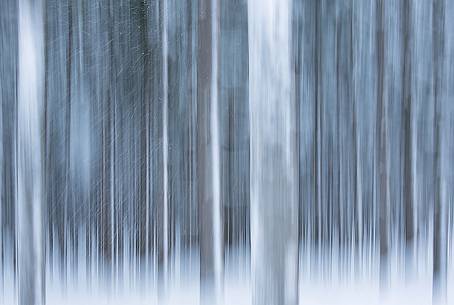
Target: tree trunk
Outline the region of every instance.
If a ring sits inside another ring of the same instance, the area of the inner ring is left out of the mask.
[[[17,204],[18,258],[19,304],[24,305],[44,304],[44,286],[45,282],[44,269],[41,204],[42,181],[41,170],[41,128],[44,76],[43,72],[44,58],[44,40],[43,7],[41,1],[20,0],[19,5],[19,55],[18,78],[17,152],[16,165],[18,169]]]
[[[197,149],[198,201],[200,258],[200,284],[202,304],[211,304],[215,301],[219,302],[221,294],[223,257],[222,256],[222,226],[220,196],[219,130],[218,103],[218,45],[219,23],[219,0],[199,0],[198,17],[198,38],[197,107]]]
[[[298,304],[298,173],[297,169],[298,159],[297,153],[296,106],[291,92],[291,31],[290,27],[291,1],[285,0],[250,0],[248,4],[249,40],[249,86],[250,116],[250,132],[251,229],[251,250],[252,294],[253,304],[285,305]]]
[[[159,148],[156,153],[156,160],[154,165],[158,168],[155,182],[153,187],[155,191],[154,195],[154,199],[156,203],[156,230],[158,265],[158,281],[159,285],[158,290],[160,297],[165,297],[167,292],[169,264],[169,230],[168,181],[168,81],[168,5],[167,0],[156,0],[154,4],[159,11],[159,20],[158,27],[161,34],[159,47],[155,46],[161,56],[159,59],[155,58],[156,64],[160,64],[161,69],[161,81],[160,86],[157,91],[161,91],[162,95],[157,97],[152,106],[152,112],[154,113],[153,128],[158,135],[154,135],[159,139],[157,144]],[[162,97],[162,103],[159,101]]]
[[[402,54],[403,66],[402,80],[403,100],[402,120],[403,128],[403,172],[403,206],[405,210],[405,249],[407,253],[406,262],[406,272],[408,273],[412,264],[414,254],[413,251],[414,225],[414,218],[413,173],[413,130],[412,125],[413,115],[412,78],[412,49],[411,51],[412,35],[411,18],[412,12],[411,1],[405,0],[403,4],[402,16],[403,40]]]
[[[446,79],[446,64],[445,59],[446,55],[445,44],[445,0],[435,0],[433,4],[433,53],[434,105],[434,148],[435,152],[434,161],[434,182],[433,239],[433,304],[446,304],[447,290],[447,214],[445,194],[445,153],[444,149],[449,141],[444,137],[444,131],[448,126],[444,126],[444,119],[445,115],[443,112],[448,110],[445,104],[447,88]]]
[[[377,0],[377,46],[378,50],[377,55],[378,80],[377,93],[377,117],[376,126],[378,144],[377,151],[378,190],[377,195],[377,200],[379,207],[379,236],[380,258],[380,284],[383,288],[388,282],[388,260],[389,222],[388,215],[389,206],[388,173],[387,150],[387,113],[386,100],[384,94],[384,65],[385,61],[384,57],[385,53],[384,15],[384,0]]]

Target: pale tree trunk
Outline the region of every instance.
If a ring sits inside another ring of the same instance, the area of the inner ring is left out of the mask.
[[[157,18],[149,18],[150,36],[150,66],[155,68],[151,68],[150,94],[150,143],[150,168],[154,170],[149,171],[151,206],[153,217],[152,221],[153,223],[153,253],[156,263],[158,282],[158,291],[159,299],[164,299],[166,295],[166,289],[168,278],[169,245],[168,232],[168,169],[167,165],[168,161],[168,142],[167,117],[168,95],[168,79],[167,75],[168,67],[167,57],[168,47],[167,33],[168,29],[168,21],[167,0],[151,0],[149,11],[150,16],[157,16]]]
[[[219,0],[199,0],[198,15],[198,47],[197,98],[197,173],[199,232],[200,256],[200,293],[202,304],[220,303],[222,292],[222,270],[223,262],[222,239],[223,241],[220,195],[219,129],[218,98],[218,66]]]
[[[169,162],[168,157],[169,153],[168,106],[168,90],[169,80],[168,76],[169,64],[168,56],[169,6],[168,0],[151,0],[149,4],[149,16],[156,16],[156,18],[149,18],[150,35],[150,64],[152,73],[150,77],[150,123],[150,169],[149,173],[150,187],[150,194],[152,206],[153,221],[153,247],[157,280],[158,299],[160,303],[165,303],[168,296],[170,257],[169,194]]]
[[[249,90],[250,112],[250,147],[251,215],[251,253],[252,297],[253,304],[288,305],[298,303],[298,191],[297,152],[296,107],[291,88],[291,6],[291,0],[250,0],[248,4],[249,46]]]
[[[16,163],[18,170],[17,200],[18,260],[18,280],[19,304],[26,305],[44,304],[44,269],[41,204],[42,193],[41,178],[41,126],[43,98],[44,31],[43,16],[43,6],[41,1],[19,0],[19,55],[18,78],[18,105],[17,128],[17,156]]]

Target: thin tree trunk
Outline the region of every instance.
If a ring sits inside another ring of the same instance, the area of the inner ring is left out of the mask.
[[[154,168],[157,168],[153,185],[153,200],[156,204],[155,233],[157,241],[158,279],[159,284],[158,291],[160,297],[165,297],[167,292],[169,264],[169,220],[168,197],[168,130],[167,126],[168,112],[168,30],[168,5],[167,0],[156,0],[154,4],[159,16],[159,20],[157,26],[160,34],[159,39],[159,45],[152,48],[160,54],[154,58],[156,66],[161,67],[160,72],[155,77],[155,82],[160,76],[160,82],[155,86],[155,90],[161,93],[156,96],[151,110],[154,116],[152,129],[156,133],[151,136],[159,139],[157,145],[159,148],[156,152]]]
[[[222,230],[220,195],[219,129],[218,98],[218,46],[219,24],[219,0],[199,0],[198,17],[198,35],[197,110],[197,157],[199,234],[200,254],[200,286],[202,303],[211,304],[211,300],[218,300],[221,294],[223,257],[222,244],[223,237]]]
[[[403,206],[405,210],[405,249],[407,253],[406,262],[406,272],[410,271],[409,267],[412,265],[413,253],[414,223],[413,196],[413,170],[412,166],[413,152],[413,141],[412,118],[413,114],[412,87],[412,66],[411,37],[412,33],[411,24],[411,1],[405,0],[403,3],[402,15],[403,40],[402,57],[403,63],[402,78],[403,100],[402,120],[403,128],[403,163],[403,198],[404,202]]]
[[[447,213],[445,200],[443,182],[444,182],[443,167],[444,153],[443,128],[447,128],[443,125],[443,117],[444,105],[446,97],[445,50],[445,0],[434,0],[433,7],[433,52],[434,106],[434,148],[435,152],[434,161],[434,182],[433,239],[433,304],[440,304],[446,303],[447,291]]]
[[[377,55],[378,79],[377,94],[377,129],[376,127],[378,144],[377,151],[378,189],[377,200],[379,207],[379,236],[380,258],[380,286],[386,286],[388,279],[388,238],[389,223],[388,214],[389,206],[388,201],[389,197],[388,190],[387,133],[387,113],[386,100],[384,94],[384,65],[385,61],[384,57],[385,53],[384,17],[384,0],[377,0],[377,46],[378,50]]]

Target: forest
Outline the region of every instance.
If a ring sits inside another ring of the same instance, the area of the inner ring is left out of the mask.
[[[345,304],[454,304],[454,1],[448,0],[2,0],[0,4],[0,305],[93,304],[246,304],[250,305]]]

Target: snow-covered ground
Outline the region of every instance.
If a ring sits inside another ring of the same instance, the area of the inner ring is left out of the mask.
[[[151,280],[149,285],[144,281],[129,282],[128,284],[118,284],[114,287],[112,283],[101,279],[88,281],[83,279],[79,280],[68,278],[66,284],[58,277],[48,277],[46,290],[47,294],[47,305],[175,305],[199,305],[198,257],[194,254],[192,268],[187,268],[189,262],[185,259],[181,260],[181,265],[174,268],[166,295],[158,295],[156,287]],[[369,277],[355,279],[334,277],[329,280],[325,279],[317,279],[304,273],[306,266],[302,260],[301,264],[299,297],[301,305],[330,305],[334,304],[347,305],[363,304],[374,305],[428,305],[432,304],[432,280],[429,272],[422,273],[409,279],[399,275],[398,268],[393,268],[394,272],[388,290],[382,292],[379,288],[377,277],[374,271]],[[240,256],[236,255],[226,261],[224,276],[224,305],[250,305],[252,300],[250,285],[249,268],[247,256]],[[14,285],[11,274],[6,273],[6,278],[11,279],[3,282],[3,296],[0,300],[1,305],[11,305],[16,304]],[[448,305],[454,305],[454,278],[452,271],[448,283]]]
[[[300,286],[300,305],[367,304],[405,305],[403,304],[419,305],[432,304],[431,297],[431,282],[427,280],[420,280],[409,283],[402,283],[395,285],[384,295],[379,293],[377,282],[338,283],[302,282]],[[198,281],[191,281],[177,285],[172,285],[167,298],[159,298],[154,289],[126,289],[114,291],[106,288],[84,289],[69,286],[64,290],[54,283],[47,287],[47,305],[117,305],[121,304],[138,305],[152,305],[156,304],[169,305],[185,304],[190,305],[199,304]],[[224,305],[246,305],[251,304],[250,281],[230,278],[225,280]],[[6,297],[3,301],[5,305],[16,304],[10,289],[6,293]],[[454,295],[451,291],[448,300],[448,304],[454,304],[453,300]]]

